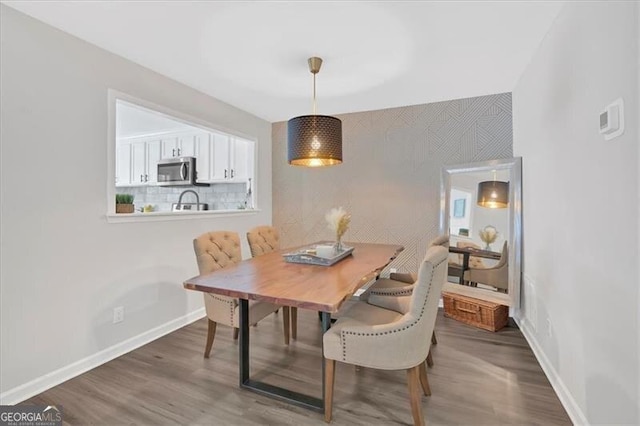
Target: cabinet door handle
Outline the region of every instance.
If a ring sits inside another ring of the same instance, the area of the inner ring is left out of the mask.
[[[142,173],[140,176],[140,181],[143,182],[144,182],[144,176]]]
[[[148,182],[148,174],[145,174],[145,182]]]
[[[231,178],[234,178],[234,169],[231,169]]]
[[[179,148],[177,149],[178,155],[179,157],[181,154],[181,148]]]
[[[176,155],[175,151],[177,150],[174,148],[172,150],[172,157],[175,157]]]
[[[226,168],[224,171],[224,178],[226,179],[228,176],[228,172]]]

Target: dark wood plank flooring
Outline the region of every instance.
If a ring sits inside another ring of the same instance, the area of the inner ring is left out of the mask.
[[[30,399],[24,403],[62,405],[67,424],[131,424],[152,425],[175,424],[250,425],[325,425],[320,414],[273,400],[238,388],[238,348],[229,327],[219,325],[210,360],[203,358],[207,321],[203,319]],[[438,346],[433,346],[434,368],[427,369],[433,396],[422,398],[423,409],[427,423],[453,425],[549,425],[572,424],[520,331],[515,328],[506,328],[497,333],[486,332],[446,318],[440,312],[436,327]],[[317,312],[299,310],[298,339],[288,347],[283,345],[281,315],[271,315],[251,329],[251,358],[252,378],[320,396],[321,332]],[[337,363],[333,425],[412,424],[405,373],[367,369],[356,371],[353,366]]]

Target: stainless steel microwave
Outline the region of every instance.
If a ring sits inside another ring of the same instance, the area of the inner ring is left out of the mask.
[[[194,157],[179,157],[175,158],[163,159],[158,162],[157,175],[157,185],[162,186],[209,186],[209,184],[201,183],[197,183],[196,158]]]

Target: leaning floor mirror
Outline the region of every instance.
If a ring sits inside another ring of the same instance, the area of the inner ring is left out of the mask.
[[[521,173],[522,161],[520,157],[459,165],[444,166],[442,170],[441,189],[440,234],[450,234],[449,287],[454,283],[475,287],[473,294],[484,296],[489,300],[496,300],[510,306],[510,317],[518,314],[520,303],[522,236],[522,196]]]

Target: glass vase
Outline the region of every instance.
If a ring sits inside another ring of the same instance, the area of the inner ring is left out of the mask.
[[[343,244],[342,246],[341,236],[336,235],[336,242],[334,246],[335,248],[336,254],[340,254],[343,250]]]

